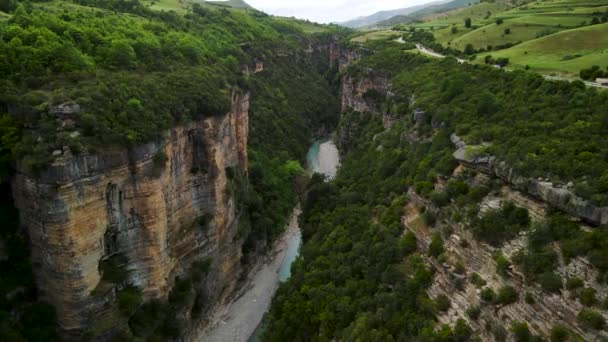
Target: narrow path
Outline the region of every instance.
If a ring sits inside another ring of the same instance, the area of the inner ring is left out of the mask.
[[[288,249],[288,242],[299,232],[298,219],[301,212],[299,205],[292,213],[288,228],[280,240],[276,243],[275,248],[266,261],[259,270],[254,271],[255,275],[250,279],[245,287],[245,292],[239,297],[214,314],[211,325],[199,335],[199,342],[243,342],[248,340],[262,320],[263,314],[268,311],[272,299],[279,285],[279,269]]]

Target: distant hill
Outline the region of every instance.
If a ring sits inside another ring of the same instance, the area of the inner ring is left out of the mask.
[[[430,6],[426,6],[410,14],[413,17],[420,18],[427,15],[436,13],[440,13],[449,11],[469,6],[481,2],[478,0],[452,0],[452,1],[440,3],[441,4],[435,4],[431,3]]]
[[[448,0],[440,0],[437,1],[421,5],[404,8],[397,9],[377,12],[371,15],[367,16],[360,17],[355,19],[344,22],[339,23],[340,25],[352,28],[360,28],[368,26],[372,26],[382,21],[398,16],[405,16],[411,13],[425,9],[426,7],[444,4],[450,1]]]
[[[226,6],[234,8],[242,8],[253,9],[253,7],[249,5],[249,4],[242,0],[235,0],[219,1],[215,0],[217,1],[204,1],[204,2],[209,4],[222,6]]]

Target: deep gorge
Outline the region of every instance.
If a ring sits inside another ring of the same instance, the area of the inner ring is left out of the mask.
[[[435,60],[413,53],[414,42],[387,39],[355,44],[351,30],[270,16],[255,10],[236,10],[215,6],[194,6],[184,13],[153,11],[136,1],[79,1],[21,5],[1,28],[0,169],[3,193],[0,210],[7,223],[0,233],[0,340],[89,341],[197,341],[227,305],[238,299],[270,259],[289,226],[301,229],[302,244],[288,280],[279,285],[266,318],[262,341],[532,341],[555,336],[569,341],[606,339],[605,321],[608,317],[608,251],[606,166],[607,94],[579,83],[550,82],[535,74],[522,71],[508,73],[485,65],[461,64],[453,58]],[[332,163],[319,165],[320,174],[307,173],[304,166],[311,143],[332,134],[342,165],[334,178]]]

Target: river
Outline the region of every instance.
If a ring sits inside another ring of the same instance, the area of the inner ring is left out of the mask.
[[[277,241],[273,251],[267,258],[264,264],[257,268],[253,273],[240,296],[213,315],[211,326],[201,333],[199,341],[204,342],[256,342],[263,328],[261,323],[264,315],[268,310],[273,297],[280,283],[289,279],[291,272],[291,265],[298,256],[302,238],[301,232],[298,225],[298,218],[301,212],[299,204],[293,211],[287,228],[282,237]],[[338,150],[331,139],[322,139],[313,143],[307,154],[307,170],[312,173],[320,173],[331,179],[335,178],[340,161]]]

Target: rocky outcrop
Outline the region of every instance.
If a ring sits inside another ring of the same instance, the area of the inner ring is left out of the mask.
[[[32,261],[41,297],[56,306],[60,328],[69,335],[78,336],[101,320],[115,297],[117,288],[105,281],[100,266],[101,261],[120,255],[128,272],[128,282],[143,290],[144,299],[166,298],[176,277],[187,272],[194,261],[210,258],[213,264],[204,289],[211,303],[234,288],[240,270],[241,244],[237,235],[238,212],[227,171],[228,167],[247,174],[247,152],[249,95],[234,92],[231,112],[176,126],[166,132],[162,140],[127,149],[100,154],[72,155],[66,152],[38,176],[19,168],[13,182],[13,191],[22,222],[29,235],[32,247]],[[201,228],[199,217],[208,216],[208,224]]]
[[[586,222],[596,225],[602,225],[608,223],[608,207],[603,207],[595,205],[589,201],[577,196],[570,186],[563,187],[542,179],[534,179],[521,176],[511,167],[502,161],[498,161],[495,157],[483,152],[483,146],[467,146],[463,140],[454,134],[451,138],[457,150],[454,154],[454,158],[459,162],[484,173],[495,175],[511,185],[516,189],[524,192],[529,195],[539,199],[554,207],[559,209]]]
[[[341,94],[342,111],[350,109],[360,112],[371,112],[376,114],[380,114],[381,110],[379,101],[374,101],[372,96],[370,96],[371,92],[375,92],[377,96],[386,97],[391,87],[390,79],[387,76],[368,70],[365,76],[361,77],[357,77],[345,74],[342,81]]]
[[[423,210],[429,203],[411,190],[408,194],[409,202],[405,208],[402,221],[407,229],[416,235],[420,249],[423,253],[427,250],[434,233],[441,232],[444,238],[445,255],[438,259],[425,256],[426,261],[436,272],[428,293],[433,299],[442,294],[450,298],[450,308],[445,312],[439,314],[438,321],[443,324],[454,325],[458,319],[464,319],[484,341],[494,341],[493,331],[497,326],[508,330],[512,322],[525,322],[534,334],[549,336],[552,328],[558,325],[564,326],[589,341],[602,340],[608,336],[606,332],[585,328],[577,319],[577,315],[584,307],[578,299],[566,290],[556,294],[547,294],[537,284],[526,282],[524,276],[517,267],[511,266],[505,275],[499,275],[496,271],[495,254],[500,252],[510,259],[518,252],[527,247],[527,236],[523,234],[509,242],[499,249],[475,240],[470,230],[465,224],[453,222],[448,217],[440,214],[436,225],[432,227],[426,226],[421,218]],[[601,301],[608,292],[606,285],[597,283],[597,271],[584,258],[578,258],[565,265],[561,257],[556,272],[564,279],[575,276],[583,280],[585,285],[595,290]],[[471,282],[473,273],[479,275],[487,284],[483,287],[491,288],[495,291],[505,286],[513,286],[520,297],[514,304],[502,305],[484,302],[480,297],[481,289]],[[499,206],[501,201],[516,199],[522,203],[537,207],[510,190],[502,189],[498,195],[483,200],[482,206],[494,207]],[[478,318],[471,318],[467,310],[473,307],[479,307],[480,313]],[[460,210],[456,206],[452,210]],[[526,301],[526,297],[534,299]]]

